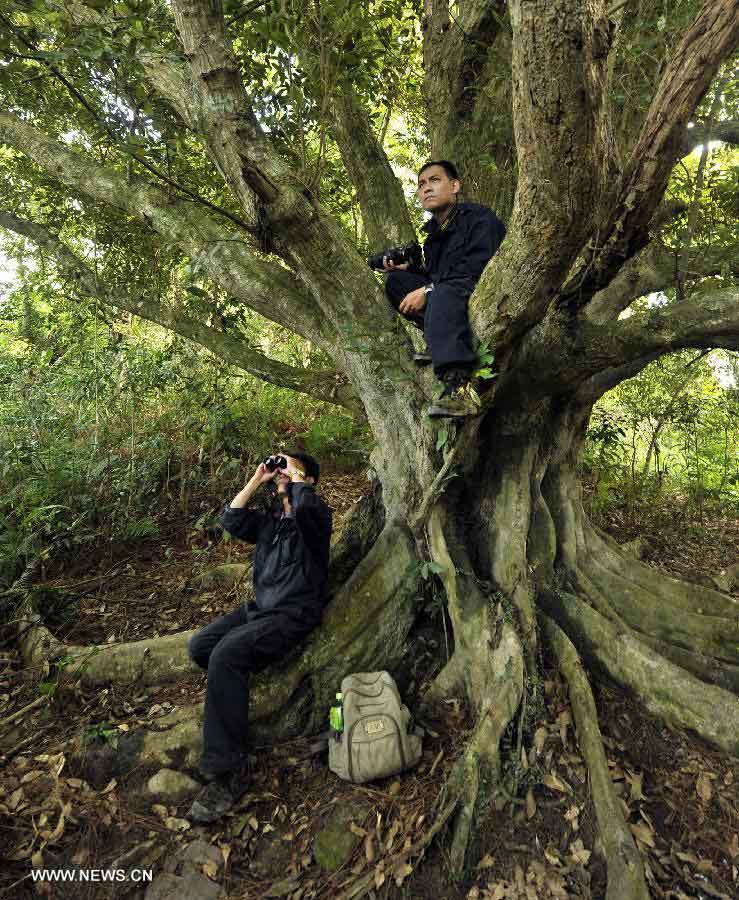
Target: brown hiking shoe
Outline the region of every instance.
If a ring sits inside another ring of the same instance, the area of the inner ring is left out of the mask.
[[[233,771],[223,773],[213,776],[203,775],[208,782],[194,801],[188,813],[188,818],[199,824],[209,824],[216,821],[232,809],[245,792],[249,784],[248,764],[243,764]]]
[[[462,418],[477,415],[479,411],[479,399],[473,387],[469,370],[451,369],[444,373],[442,377],[444,388],[440,396],[430,404],[427,410],[427,415],[432,418]]]
[[[427,409],[427,415],[432,418],[463,418],[478,415],[479,409],[470,392],[469,384],[462,387],[443,392],[440,398],[431,403]]]

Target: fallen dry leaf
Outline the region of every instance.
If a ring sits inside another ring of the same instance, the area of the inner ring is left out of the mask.
[[[582,839],[577,839],[571,843],[569,848],[570,858],[578,865],[586,866],[591,856],[591,852],[585,848]]]
[[[536,803],[533,790],[530,786],[526,795],[526,814],[528,819],[532,819],[536,812]]]
[[[645,799],[643,792],[643,773],[632,773],[630,770],[626,770],[625,776],[630,786],[630,802],[637,802]]]
[[[483,870],[492,867],[495,863],[494,857],[488,853],[481,859],[476,868],[479,870]]]
[[[184,819],[169,816],[163,820],[165,826],[170,830],[177,832],[183,832],[190,829],[191,825],[190,822]]]
[[[405,862],[398,866],[394,871],[394,878],[397,886],[400,887],[403,881],[413,872],[413,868],[409,863]]]
[[[571,788],[553,772],[548,772],[543,779],[543,784],[551,789],[563,793],[572,793]]]
[[[701,800],[706,803],[709,803],[712,797],[712,788],[709,776],[706,772],[701,772],[696,781],[696,791]]]
[[[212,880],[217,880],[219,868],[218,864],[213,860],[210,859],[205,861],[202,865],[202,870],[205,875]]]
[[[536,756],[540,755],[546,741],[547,735],[547,729],[541,725],[540,727],[536,729],[533,739],[533,745],[536,751]]]
[[[637,841],[654,849],[655,845],[652,829],[644,822],[640,822],[635,824],[631,824],[630,828]]]
[[[577,831],[579,828],[579,807],[575,806],[570,806],[567,810],[564,815],[565,820],[569,822],[573,830]]]
[[[380,865],[378,865],[375,870],[374,877],[375,887],[378,891],[385,881],[386,876],[383,867]]]

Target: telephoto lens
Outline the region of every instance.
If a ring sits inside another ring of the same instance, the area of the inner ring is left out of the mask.
[[[287,461],[285,457],[281,455],[269,456],[264,461],[265,466],[269,472],[273,472],[280,468],[285,468],[287,465]]]

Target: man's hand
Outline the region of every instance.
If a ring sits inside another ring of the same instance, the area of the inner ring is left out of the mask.
[[[418,314],[426,307],[427,297],[425,287],[422,287],[407,294],[399,304],[399,312],[405,315],[413,315]]]
[[[260,463],[251,479],[251,483],[258,485],[264,484],[274,479],[277,473],[277,470],[273,471],[269,471],[264,463]]]
[[[406,271],[409,267],[409,263],[397,264],[387,259],[387,257],[383,257],[383,262],[384,266],[383,271],[388,272],[396,270],[401,270]]]

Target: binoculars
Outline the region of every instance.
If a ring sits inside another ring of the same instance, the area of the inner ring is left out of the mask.
[[[283,469],[287,467],[287,459],[281,455],[279,455],[266,457],[263,463],[269,472],[273,472],[279,469]]]

